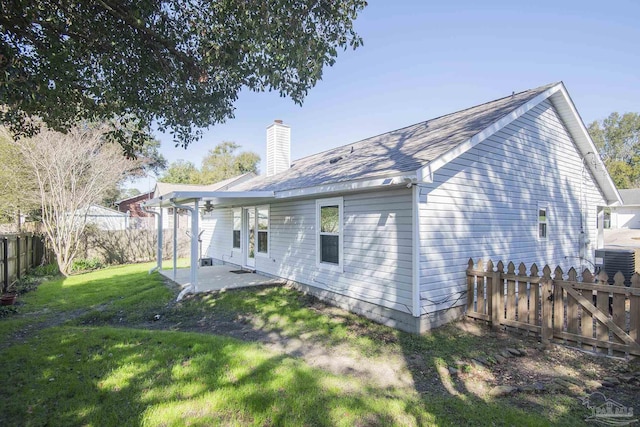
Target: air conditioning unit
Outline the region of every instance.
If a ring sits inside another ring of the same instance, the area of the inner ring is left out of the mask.
[[[636,251],[633,249],[607,249],[600,249],[595,251],[595,264],[598,272],[604,270],[608,276],[608,280],[609,284],[613,284],[615,274],[619,271],[625,276],[625,286],[630,286],[632,276],[636,270]]]

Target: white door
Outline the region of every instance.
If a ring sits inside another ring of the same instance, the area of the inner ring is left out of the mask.
[[[256,221],[255,208],[243,208],[244,213],[243,217],[245,225],[245,241],[243,247],[245,267],[251,268],[255,268],[255,251],[256,249],[255,244],[256,234],[255,236]]]

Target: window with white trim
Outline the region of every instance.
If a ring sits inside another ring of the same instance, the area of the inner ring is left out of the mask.
[[[269,210],[268,206],[256,208],[257,214],[257,252],[260,254],[268,254],[269,228]]]
[[[317,264],[320,266],[327,266],[333,268],[342,268],[343,252],[343,198],[338,198],[316,200],[317,236]]]
[[[548,237],[548,207],[545,205],[538,205],[538,240],[546,240]]]
[[[232,247],[235,249],[241,249],[241,223],[242,225],[241,214],[242,213],[241,209],[233,209],[233,243]]]

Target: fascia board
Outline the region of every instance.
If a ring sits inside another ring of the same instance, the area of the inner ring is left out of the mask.
[[[577,135],[572,129],[568,129],[579,148],[584,159],[589,153],[593,153],[593,162],[585,162],[603,192],[609,206],[617,206],[622,204],[622,199],[598,152],[597,148],[589,134],[571,98],[563,84],[561,84],[559,93],[551,99],[551,103],[562,103],[570,109],[571,115],[563,114],[561,110],[558,111],[563,120],[576,126],[578,130]]]
[[[387,177],[368,180],[356,181],[351,181],[339,183],[323,185],[283,191],[275,191],[275,199],[282,199],[338,193],[353,191],[357,190],[387,187],[392,185],[397,186],[403,184],[409,185],[416,182],[416,174],[404,174],[400,175]]]

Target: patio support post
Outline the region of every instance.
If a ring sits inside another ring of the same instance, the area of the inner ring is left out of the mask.
[[[176,204],[173,198],[171,201],[174,209],[181,208],[189,211],[191,215],[191,227],[190,236],[191,240],[190,253],[190,288],[193,293],[197,292],[198,272],[198,260],[199,256],[198,252],[199,242],[199,232],[198,228],[199,210],[199,199],[195,198],[194,201],[194,206],[193,208],[189,206]],[[182,299],[182,293],[178,296],[178,300]],[[182,292],[188,292],[187,288]]]
[[[157,257],[157,268],[159,271],[162,270],[162,264],[163,250],[162,252],[163,244],[163,209],[164,208],[160,207],[158,217],[158,234]]]
[[[177,209],[174,208],[173,211],[173,280],[176,281],[177,269],[177,235],[178,237],[177,228]]]
[[[191,213],[191,248],[190,252],[191,258],[191,267],[190,276],[193,292],[197,292],[198,271],[199,255],[198,251],[199,245],[199,199],[196,199],[194,203],[194,208]]]

